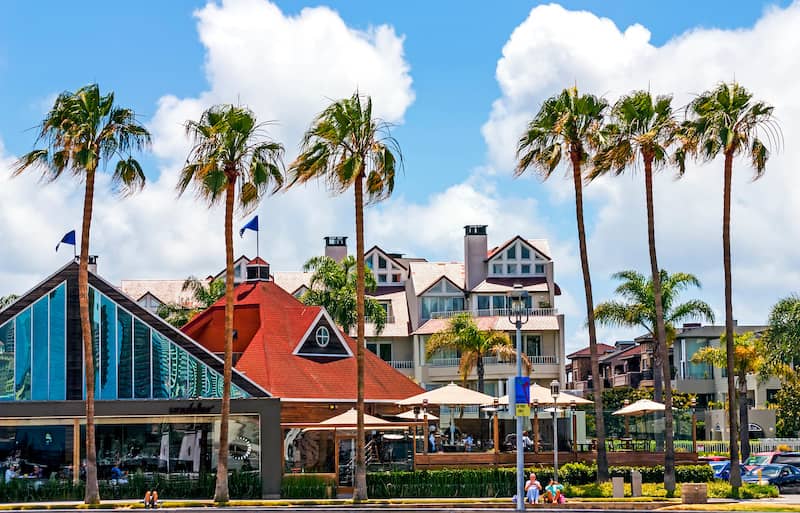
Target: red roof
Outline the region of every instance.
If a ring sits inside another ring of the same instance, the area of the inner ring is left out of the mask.
[[[605,354],[616,351],[616,347],[603,343],[597,343],[598,356],[602,356]],[[587,347],[566,356],[569,359],[584,357],[590,357],[590,347]]]
[[[268,263],[259,257],[256,257],[248,262],[248,265],[269,265]]]
[[[327,314],[321,307],[304,305],[273,282],[260,281],[238,285],[235,290],[235,316],[234,327],[237,336],[234,342],[234,352],[242,353],[234,367],[276,397],[298,399],[355,400],[357,395],[355,356],[301,356],[293,354],[316,321]],[[425,391],[370,351],[365,350],[365,397],[367,401],[391,401],[403,399]],[[222,353],[224,321],[224,297],[182,328],[185,333],[213,352]],[[356,342],[339,331],[352,354],[356,354]]]

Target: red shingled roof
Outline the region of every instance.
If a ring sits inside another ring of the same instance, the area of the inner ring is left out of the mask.
[[[603,343],[597,343],[598,356],[602,356],[605,354],[616,351],[616,347]],[[572,359],[576,357],[590,357],[590,348],[588,346],[578,351],[567,355],[567,359]]]
[[[292,354],[321,313],[321,307],[304,305],[272,282],[260,281],[253,283],[242,283],[235,288],[235,328],[237,335],[233,351],[243,353],[234,367],[276,397],[296,399],[356,400],[356,357],[309,357]],[[425,391],[370,351],[365,351],[365,397],[367,401],[389,401],[403,399]],[[224,297],[195,318],[182,329],[189,336],[213,352],[222,352],[224,316]],[[356,342],[349,337],[342,335],[352,354],[356,354]]]

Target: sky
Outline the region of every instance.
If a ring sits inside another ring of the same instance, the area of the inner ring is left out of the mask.
[[[373,97],[377,114],[392,125],[406,164],[391,199],[367,209],[366,245],[434,260],[463,260],[463,225],[487,224],[491,246],[517,235],[551,240],[557,280],[564,294],[555,301],[568,320],[565,335],[568,352],[587,345],[583,286],[578,256],[571,182],[558,173],[545,183],[534,177],[513,178],[514,150],[521,131],[544,99],[571,85],[613,101],[636,88],[673,96],[676,109],[720,81],[734,79],[774,106],[785,143],[772,154],[764,177],[754,182],[746,161],[735,163],[733,215],[734,313],[740,324],[764,324],[772,303],[798,290],[800,202],[796,197],[800,179],[793,166],[800,156],[800,105],[794,90],[800,74],[795,64],[800,48],[800,4],[783,1],[673,1],[666,5],[640,1],[488,2],[325,2],[246,0],[112,3],[86,0],[78,11],[70,3],[11,0],[0,7],[0,295],[24,292],[67,261],[69,250],[52,251],[64,232],[80,228],[82,185],[67,177],[45,186],[35,173],[11,179],[14,160],[34,147],[37,126],[59,92],[97,81],[103,91],[114,90],[116,102],[134,109],[153,134],[152,150],[141,157],[149,182],[141,194],[124,200],[111,193],[107,178],[99,180],[91,244],[92,252],[100,255],[100,273],[109,279],[176,278],[213,273],[224,266],[222,210],[208,208],[190,194],[178,199],[175,190],[177,171],[190,149],[181,124],[215,103],[244,103],[269,124],[270,135],[285,144],[288,161],[296,155],[302,132],[329,100],[349,96],[356,89]],[[723,320],[721,253],[721,161],[691,164],[685,177],[676,181],[673,169],[663,169],[656,180],[656,232],[661,266],[669,271],[691,272],[701,278],[703,289],[687,291],[683,297],[705,299]],[[602,178],[586,188],[587,227],[595,303],[615,297],[612,273],[624,269],[649,270],[642,175]],[[353,235],[352,197],[334,197],[319,184],[265,198],[257,212],[261,220],[261,253],[276,270],[298,270],[306,259],[321,252],[325,235]],[[641,334],[636,330],[600,326],[599,340],[609,343]],[[255,253],[254,239],[236,239],[236,253]]]

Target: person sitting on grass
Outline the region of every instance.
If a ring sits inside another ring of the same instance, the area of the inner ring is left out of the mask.
[[[546,503],[563,504],[565,501],[565,497],[563,492],[564,488],[557,480],[551,479],[548,485],[545,489],[545,493],[544,497]]]
[[[531,504],[538,504],[542,487],[540,482],[536,479],[536,474],[532,472],[529,479],[525,484],[526,501]]]

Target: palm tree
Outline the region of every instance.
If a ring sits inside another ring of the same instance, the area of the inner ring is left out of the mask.
[[[209,282],[202,281],[193,276],[189,276],[184,282],[182,286],[182,291],[190,291],[195,306],[187,306],[183,304],[173,303],[167,303],[160,306],[157,311],[157,315],[172,325],[179,328],[183,326],[191,320],[197,314],[208,308],[225,295],[225,282],[221,279],[216,279]]]
[[[514,360],[517,354],[512,341],[506,332],[491,330],[480,330],[470,313],[462,313],[451,318],[447,329],[434,334],[429,338],[426,344],[426,357],[430,358],[438,352],[444,349],[457,350],[461,355],[459,371],[464,384],[474,369],[477,374],[477,386],[479,392],[484,393],[484,358],[494,355],[501,359],[508,360]],[[530,373],[531,365],[527,355],[521,355],[526,372]]]
[[[199,121],[186,121],[187,134],[193,139],[193,147],[180,174],[178,186],[179,195],[183,193],[192,185],[199,196],[211,206],[219,204],[224,199],[225,210],[224,223],[226,258],[225,301],[225,338],[223,386],[219,448],[214,501],[223,503],[229,501],[228,472],[230,393],[232,373],[232,349],[234,314],[233,213],[236,203],[243,214],[249,213],[257,207],[264,194],[277,192],[283,184],[282,162],[283,146],[267,137],[264,131],[264,124],[258,124],[254,112],[245,107],[229,105],[217,105],[211,107],[202,114]]]
[[[357,91],[351,97],[334,102],[317,116],[304,136],[301,152],[291,166],[292,184],[305,183],[314,179],[326,180],[330,188],[337,193],[342,193],[353,186],[355,205],[356,246],[357,388],[357,429],[356,460],[353,498],[358,501],[367,499],[364,441],[364,406],[365,290],[364,229],[363,209],[365,204],[364,189],[366,184],[366,202],[375,202],[392,195],[397,168],[402,166],[402,157],[397,141],[388,133],[388,124],[372,117],[372,101],[369,96],[361,97]]]
[[[763,102],[754,101],[751,93],[736,82],[720,84],[716,87],[701,94],[691,102],[687,108],[689,119],[684,123],[682,133],[683,147],[677,155],[681,170],[684,171],[683,158],[686,154],[696,155],[709,162],[722,153],[724,160],[723,205],[723,256],[725,291],[725,313],[727,356],[727,375],[730,433],[730,457],[732,462],[739,460],[735,406],[734,323],[732,304],[732,288],[730,238],[730,219],[733,161],[736,156],[743,156],[749,160],[755,171],[755,180],[763,174],[770,153],[767,144],[778,144],[780,140],[780,131],[773,117],[773,107]],[[740,467],[732,464],[730,479],[732,487],[737,491],[741,484]],[[741,426],[743,438],[747,438],[747,426]]]
[[[304,265],[303,270],[312,273],[310,281],[310,289],[300,298],[304,304],[323,306],[343,330],[349,334],[357,323],[356,304],[357,272],[355,272],[356,260],[353,256],[347,256],[340,262],[326,256],[310,258]],[[365,315],[374,325],[376,334],[380,335],[385,326],[387,318],[387,312],[381,304],[373,298],[365,298]],[[365,290],[372,292],[376,290],[377,284],[370,268],[365,268]]]
[[[654,99],[648,91],[636,91],[618,100],[612,110],[612,120],[606,127],[607,141],[595,157],[595,167],[592,178],[611,170],[619,174],[641,162],[644,170],[649,252],[655,310],[654,339],[657,358],[661,365],[656,365],[654,374],[655,400],[660,402],[662,398],[661,375],[664,379],[665,429],[665,489],[671,494],[675,488],[674,442],[672,400],[669,360],[665,331],[660,276],[656,249],[653,192],[653,167],[662,167],[668,160],[667,149],[673,142],[678,125],[673,116],[670,96],[660,96]]]
[[[608,105],[606,101],[591,94],[580,95],[574,86],[545,100],[536,116],[530,121],[517,146],[517,156],[519,160],[516,171],[517,177],[532,167],[545,179],[549,178],[565,157],[569,158],[574,186],[576,210],[576,219],[587,312],[591,368],[594,386],[597,444],[598,482],[608,481],[608,464],[606,452],[602,397],[602,381],[600,377],[591,283],[584,223],[582,188],[584,166],[592,166],[591,151],[602,142],[602,128],[605,112]]]
[[[45,181],[54,181],[67,172],[84,181],[85,185],[78,279],[80,317],[84,352],[86,395],[86,477],[85,500],[86,504],[97,504],[100,500],[97,479],[94,411],[95,376],[94,359],[88,301],[89,288],[88,277],[88,260],[96,171],[112,159],[117,161],[113,168],[112,181],[122,195],[133,194],[144,186],[145,176],[139,162],[132,157],[133,152],[142,150],[150,144],[150,133],[136,119],[133,110],[115,105],[113,91],[102,96],[98,84],[90,84],[74,92],[66,91],[60,94],[41,124],[37,142],[43,143],[44,147],[32,151],[21,157],[16,165],[15,176],[32,167],[42,169]]]
[[[793,371],[785,364],[773,362],[767,355],[768,351],[764,339],[750,332],[735,335],[734,346],[734,364],[737,380],[737,393],[740,425],[746,426],[749,434],[749,419],[747,393],[747,374],[756,374],[758,379],[765,380],[771,375],[779,375],[785,379],[793,375]],[[725,370],[727,363],[727,344],[723,336],[720,341],[721,347],[705,347],[696,352],[691,361],[695,363],[706,363]],[[741,440],[742,460],[746,461],[750,456],[749,437]]]
[[[776,364],[780,363],[794,366],[796,362],[800,362],[800,296],[793,295],[780,299],[772,308],[769,317],[769,329],[765,338],[766,348],[766,353],[771,361]]]
[[[6,296],[0,296],[0,311],[14,302],[18,299],[18,296],[14,294],[10,294]]]

